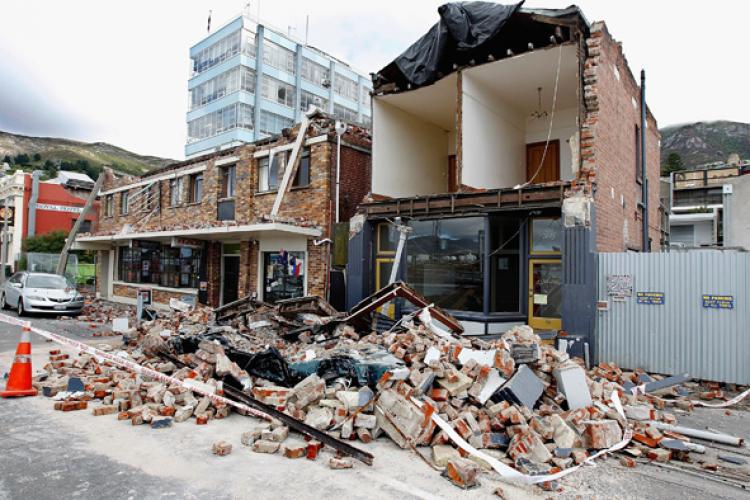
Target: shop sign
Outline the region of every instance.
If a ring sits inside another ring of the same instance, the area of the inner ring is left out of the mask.
[[[199,240],[189,239],[188,238],[172,237],[171,242],[171,247],[176,248],[186,248],[199,249],[203,248],[203,242]]]
[[[80,213],[83,211],[83,207],[70,206],[50,204],[41,203],[37,203],[35,207],[39,210],[43,210],[61,212],[76,213]]]

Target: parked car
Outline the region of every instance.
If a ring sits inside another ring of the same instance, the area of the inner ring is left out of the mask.
[[[60,275],[35,272],[17,272],[4,283],[0,297],[0,304],[4,309],[11,308],[17,309],[19,316],[30,313],[80,314],[84,305],[84,298],[66,278]]]

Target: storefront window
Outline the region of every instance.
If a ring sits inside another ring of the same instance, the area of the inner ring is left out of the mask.
[[[263,252],[264,272],[263,276],[264,294],[264,301],[274,303],[279,300],[304,296],[304,275],[305,271],[304,252],[292,252],[283,251],[279,252]]]
[[[190,248],[173,248],[156,242],[132,241],[132,247],[124,247],[120,248],[118,259],[118,280],[130,283],[158,285],[176,288],[198,288],[201,250]]]
[[[437,221],[415,221],[411,223],[412,231],[408,238],[407,249],[407,281],[418,291],[437,305],[447,309],[476,312],[483,312],[483,259],[484,217],[469,217],[456,219],[445,219]]]

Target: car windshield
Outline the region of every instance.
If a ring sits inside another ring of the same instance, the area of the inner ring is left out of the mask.
[[[31,288],[62,289],[69,287],[70,285],[64,277],[55,275],[31,275],[27,278],[26,287]]]

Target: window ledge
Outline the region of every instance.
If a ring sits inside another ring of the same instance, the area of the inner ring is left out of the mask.
[[[232,197],[218,198],[218,202],[230,201],[234,201],[235,199],[235,197],[233,195]]]
[[[203,202],[199,201],[198,202],[194,202],[186,203],[183,205],[182,205],[183,207],[196,206],[201,204]]]

